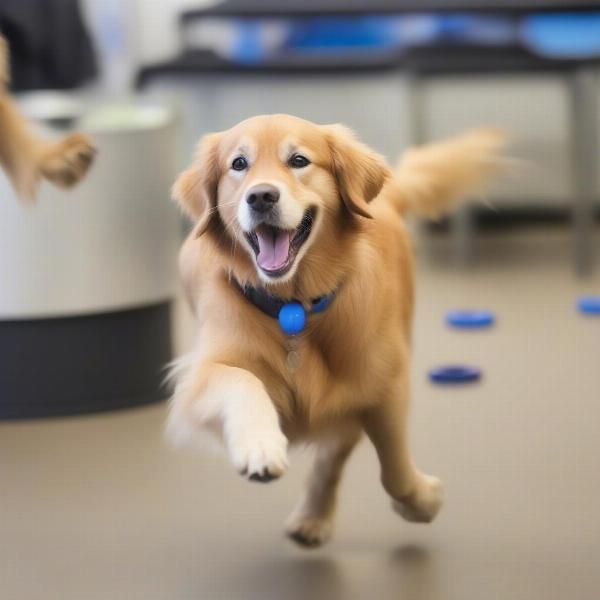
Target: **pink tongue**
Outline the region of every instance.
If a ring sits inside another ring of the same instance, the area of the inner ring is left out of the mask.
[[[257,257],[257,261],[260,267],[266,270],[272,271],[277,270],[284,266],[288,260],[290,243],[290,232],[281,230],[274,230],[270,228],[263,227],[259,227],[255,232],[258,238],[259,250]]]

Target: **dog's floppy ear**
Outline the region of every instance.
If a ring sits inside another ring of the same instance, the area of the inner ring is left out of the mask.
[[[172,189],[172,197],[191,218],[197,221],[196,235],[199,236],[206,232],[216,214],[218,187],[220,176],[220,170],[218,156],[218,147],[221,137],[221,133],[213,133],[205,136],[200,143],[194,160],[191,166],[179,175]]]
[[[365,145],[358,141],[351,130],[343,125],[336,124],[324,126],[326,138],[330,149],[333,173],[337,181],[341,198],[349,211],[367,218],[373,218],[368,209],[368,203],[378,195],[387,179],[391,174],[384,158]]]

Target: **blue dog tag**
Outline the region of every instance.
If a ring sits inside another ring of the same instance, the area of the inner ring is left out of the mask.
[[[288,335],[295,335],[303,331],[306,321],[306,313],[303,306],[298,302],[288,302],[281,307],[278,315],[278,319],[281,329]]]

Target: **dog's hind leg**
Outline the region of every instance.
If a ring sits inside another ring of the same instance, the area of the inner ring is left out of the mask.
[[[380,461],[382,484],[393,500],[393,507],[405,520],[413,522],[432,522],[443,503],[443,488],[439,479],[419,472],[415,466],[409,449],[407,432],[408,400],[408,382],[406,376],[401,376],[393,388],[393,393],[363,415],[363,423],[365,430],[375,447]]]
[[[286,523],[286,533],[288,537],[300,545],[306,547],[317,547],[328,541],[331,536],[338,489],[341,476],[344,465],[361,436],[361,430],[359,424],[351,424],[346,426],[341,430],[337,430],[318,441],[314,463],[310,474],[306,491]]]

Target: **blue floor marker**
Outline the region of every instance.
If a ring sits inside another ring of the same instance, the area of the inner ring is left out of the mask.
[[[577,305],[579,310],[583,313],[591,315],[600,315],[600,296],[583,296],[578,298]]]
[[[483,328],[492,326],[495,322],[495,314],[488,310],[454,310],[448,312],[446,315],[446,321],[448,325],[458,328],[465,329]]]
[[[450,384],[474,382],[480,380],[482,375],[482,371],[475,367],[463,365],[452,365],[450,366],[437,367],[429,371],[429,378],[432,382],[442,384]]]

